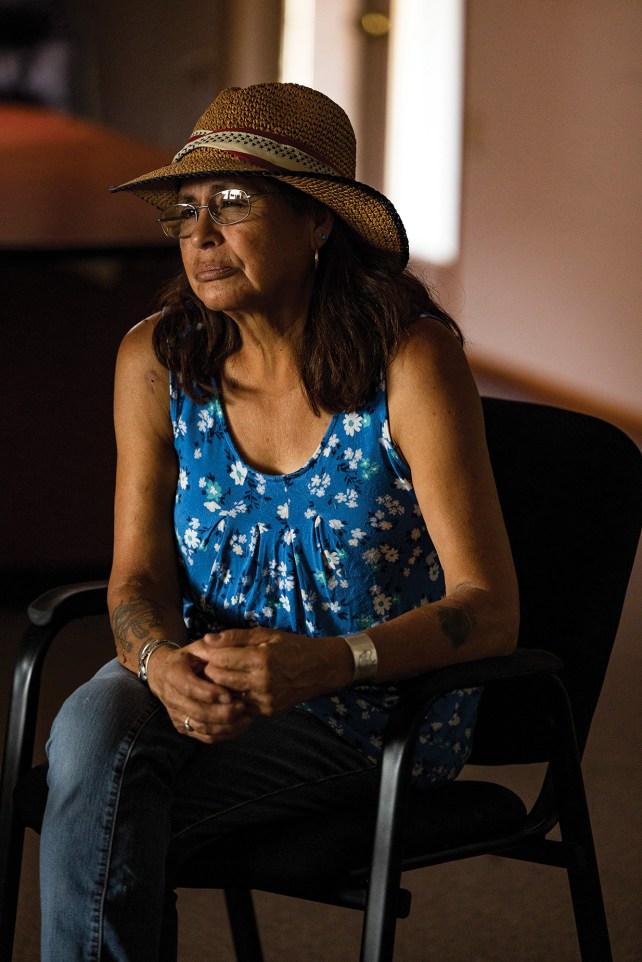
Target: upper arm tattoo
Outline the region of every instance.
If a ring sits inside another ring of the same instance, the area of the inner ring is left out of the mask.
[[[442,631],[451,642],[454,648],[460,648],[467,640],[475,622],[471,607],[461,604],[456,606],[438,605],[437,610]]]
[[[118,646],[125,652],[130,652],[133,647],[134,639],[142,642],[148,638],[151,629],[158,628],[162,623],[162,619],[159,606],[149,600],[134,597],[118,606],[114,611],[111,619],[113,632]]]

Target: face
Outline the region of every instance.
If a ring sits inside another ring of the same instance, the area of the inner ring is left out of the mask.
[[[191,287],[202,302],[210,309],[224,312],[239,321],[249,317],[262,318],[275,325],[288,325],[306,316],[314,281],[314,250],[322,245],[321,233],[330,234],[332,218],[329,212],[295,211],[274,182],[262,179],[238,177],[234,179],[208,179],[188,180],[182,187],[177,200],[203,206],[218,191],[236,187],[246,190],[252,197],[251,214],[243,221],[228,226],[214,223],[207,210],[201,210],[193,234],[180,240],[182,259]]]

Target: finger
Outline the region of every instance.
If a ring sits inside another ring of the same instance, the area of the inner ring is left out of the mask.
[[[184,661],[168,666],[165,673],[163,699],[166,704],[169,699],[176,700],[176,698],[193,700],[211,704],[219,703],[223,704],[228,703],[232,700],[231,695],[224,686],[217,684],[215,679],[206,677],[205,673],[206,663],[190,657],[189,662]],[[197,670],[194,669],[197,664]]]
[[[225,717],[215,721],[211,719],[200,720],[191,715],[182,716],[176,713],[172,714],[172,721],[177,731],[181,734],[206,743],[212,743],[218,740],[230,739],[236,737],[250,725],[252,719],[242,708],[229,711]]]
[[[202,641],[210,648],[245,647],[256,646],[268,642],[273,633],[267,629],[261,628],[253,628],[251,629],[227,629],[220,632],[209,632],[204,635]]]

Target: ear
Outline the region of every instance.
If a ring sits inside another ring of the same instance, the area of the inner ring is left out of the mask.
[[[316,208],[311,239],[311,246],[313,251],[320,249],[327,241],[332,231],[334,223],[335,216],[331,210],[323,205],[319,204]]]

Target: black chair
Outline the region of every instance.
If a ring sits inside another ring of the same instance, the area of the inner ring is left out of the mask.
[[[445,668],[403,684],[403,699],[390,720],[385,746],[378,808],[369,819],[361,813],[287,823],[268,833],[251,831],[216,846],[216,858],[197,858],[182,868],[176,886],[224,888],[238,962],[261,962],[262,956],[251,896],[252,888],[364,910],[361,962],[392,960],[397,917],[409,915],[410,894],[399,886],[403,871],[488,853],[566,868],[583,962],[609,962],[612,958],[580,762],[617,629],[642,522],[642,456],[624,433],[599,419],[545,406],[484,398],[488,443],[520,581],[522,618],[518,650],[512,655]],[[32,625],[25,634],[15,670],[2,777],[0,855],[0,962],[10,962],[25,824],[38,830],[46,797],[45,766],[31,768],[41,667],[52,639],[68,620],[105,611],[105,583],[65,587],[43,595],[29,609]],[[419,794],[408,788],[414,737],[428,706],[444,691],[484,685],[472,762],[479,765],[548,762],[539,797],[528,812],[519,796],[504,786],[481,780],[459,780]],[[559,822],[562,840],[546,838]]]

